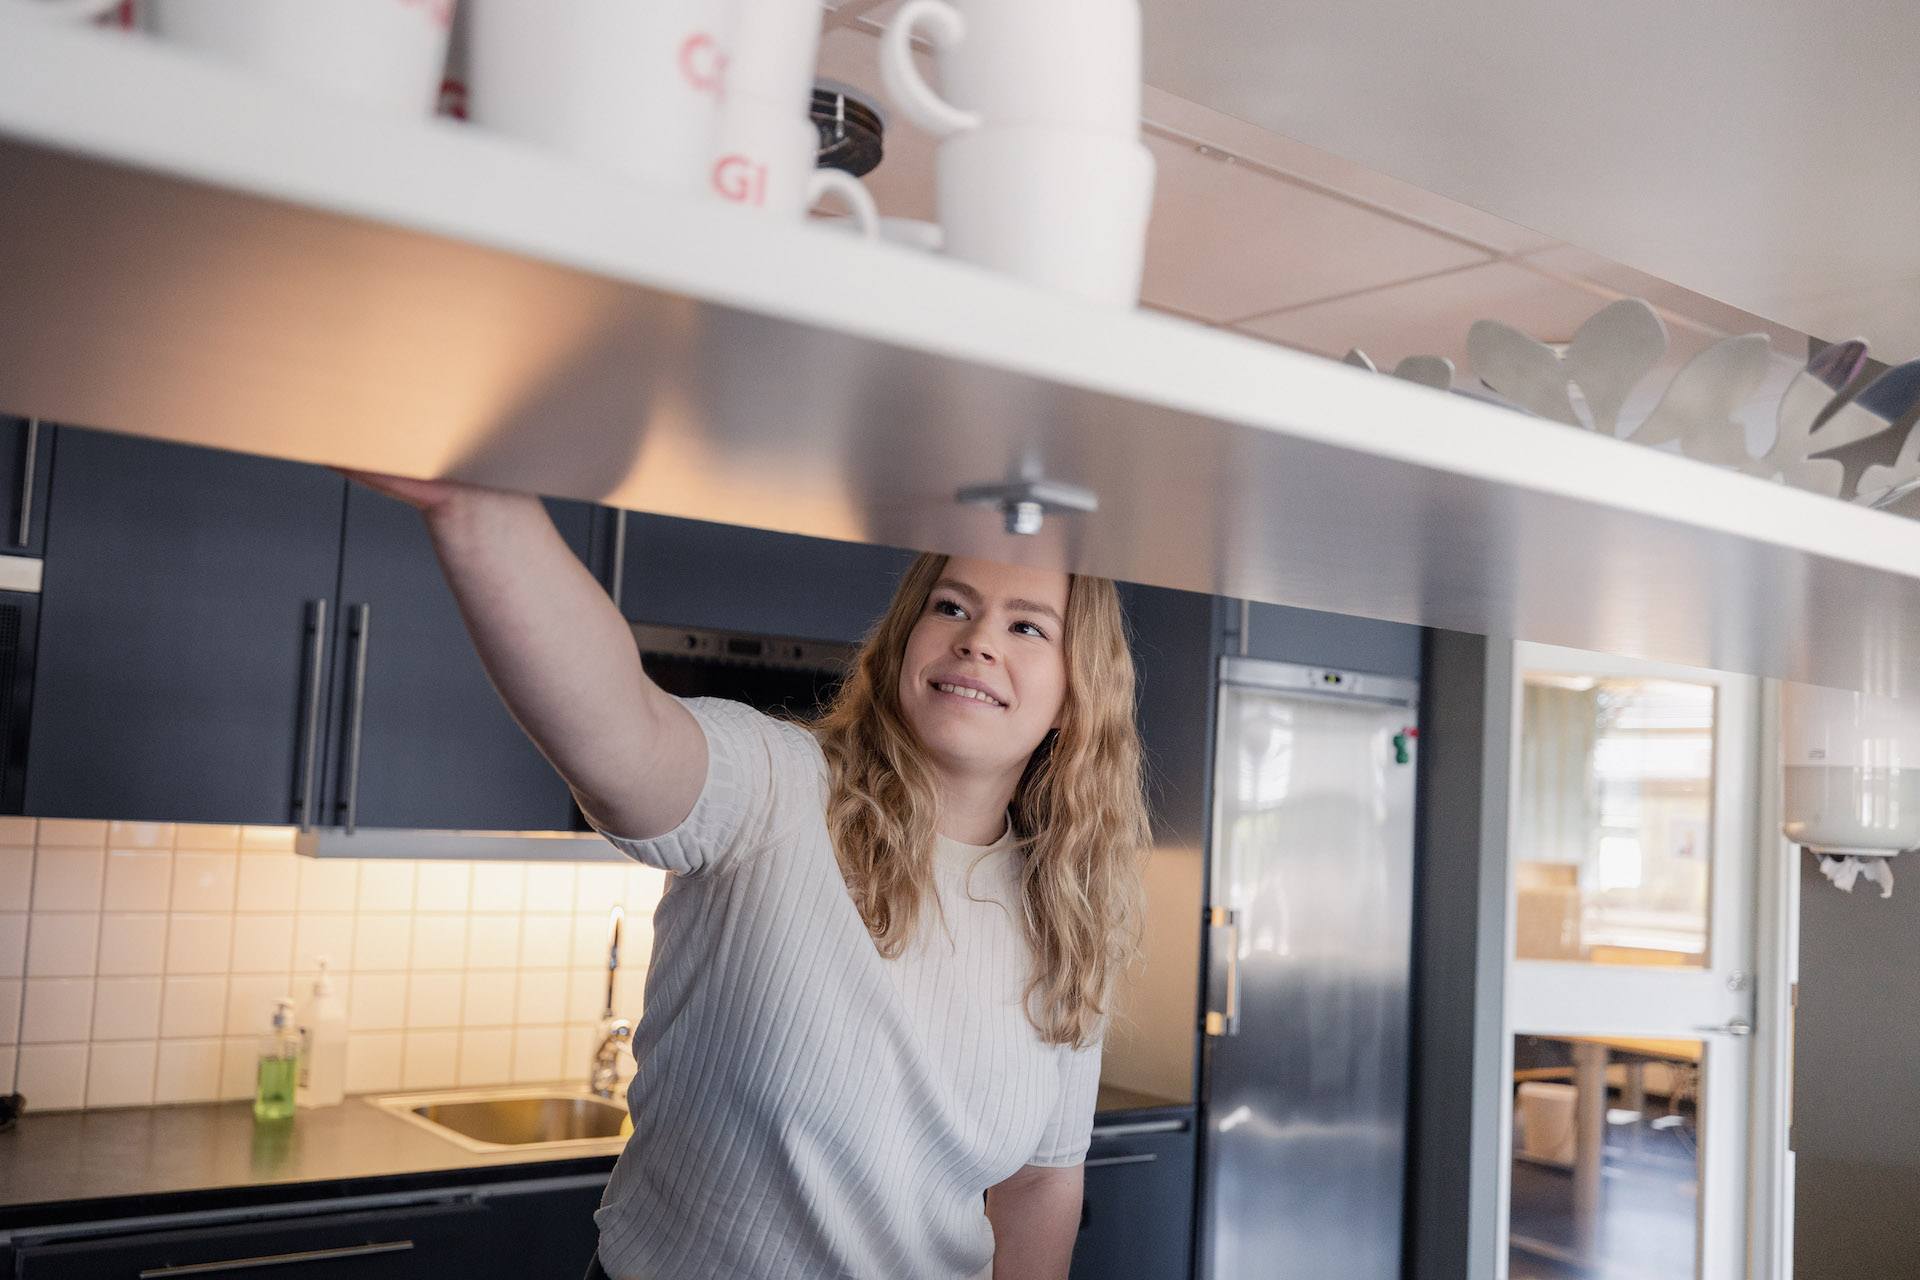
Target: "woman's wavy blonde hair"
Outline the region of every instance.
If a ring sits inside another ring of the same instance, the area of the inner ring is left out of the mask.
[[[1099,1041],[1116,978],[1138,951],[1142,863],[1150,838],[1134,704],[1135,675],[1117,592],[1111,580],[1071,575],[1062,637],[1067,678],[1062,718],[1034,752],[1010,804],[1013,831],[1022,848],[1025,925],[1035,963],[1026,993],[1027,1015],[1046,1042],[1083,1047]],[[937,797],[933,771],[903,713],[898,691],[907,642],[948,562],[944,555],[922,554],[906,570],[886,613],[865,639],[855,664],[829,708],[813,725],[831,769],[827,819],[839,864],[856,906],[883,956],[897,957],[911,941],[929,902],[938,903],[933,890]]]

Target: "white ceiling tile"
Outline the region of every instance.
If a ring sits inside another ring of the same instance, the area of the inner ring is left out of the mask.
[[[1486,260],[1483,251],[1242,165],[1202,155],[1193,147],[1150,135],[1146,140],[1158,163],[1156,202],[1150,232],[1143,297],[1147,302],[1221,322],[1344,294]]]
[[[1402,182],[1344,158],[1148,85],[1143,87],[1143,115],[1147,122],[1264,164],[1312,183],[1476,242],[1497,253],[1518,253],[1557,246],[1561,242],[1471,207]]]

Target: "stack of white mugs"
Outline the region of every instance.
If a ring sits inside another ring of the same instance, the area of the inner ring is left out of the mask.
[[[432,113],[449,85],[473,122],[686,195],[718,198],[798,220],[829,194],[844,204],[863,235],[879,236],[883,224],[863,183],[840,170],[815,168],[819,136],[809,114],[821,19],[821,0],[459,0],[394,0],[139,0],[140,24],[164,38],[247,66],[402,112]],[[1137,300],[1154,177],[1153,160],[1139,138],[1141,21],[1138,0],[906,0],[891,20],[880,45],[881,77],[900,114],[940,139],[937,167],[939,226],[907,237],[957,258],[1102,303],[1129,307]],[[0,9],[52,17],[129,19],[124,0],[0,0]],[[940,87],[929,87],[915,63],[916,37],[935,49]]]

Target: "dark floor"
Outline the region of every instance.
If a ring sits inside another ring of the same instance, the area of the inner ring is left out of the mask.
[[[1696,1264],[1698,1173],[1693,1110],[1685,1106],[1680,1126],[1654,1129],[1651,1115],[1633,1124],[1609,1125],[1604,1158],[1601,1214],[1594,1260],[1588,1265],[1579,1264],[1573,1233],[1571,1172],[1515,1158],[1512,1177],[1510,1280],[1695,1280]]]

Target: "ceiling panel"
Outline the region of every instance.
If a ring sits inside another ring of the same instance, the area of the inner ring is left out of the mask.
[[[1144,301],[1213,321],[1226,321],[1489,260],[1483,250],[1325,194],[1151,134],[1145,139],[1158,163],[1158,182],[1143,291]]]
[[[1920,113],[1912,105],[1912,71],[1920,51],[1920,5],[1883,0],[1769,0],[1740,5],[1621,0],[1595,5],[1462,0],[1440,6],[1368,0],[1144,0],[1146,80],[1155,86],[1803,332],[1863,333],[1888,360],[1920,356],[1920,305],[1907,281],[1920,281],[1920,166],[1901,159],[1920,152]]]

